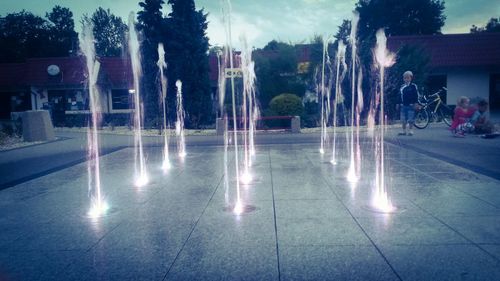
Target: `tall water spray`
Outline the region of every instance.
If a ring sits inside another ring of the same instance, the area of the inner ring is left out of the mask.
[[[252,164],[252,156],[255,155],[255,144],[254,140],[256,123],[259,113],[258,107],[256,102],[255,85],[256,76],[255,75],[255,66],[252,60],[252,51],[249,47],[245,37],[241,36],[240,41],[242,45],[241,65],[243,80],[243,104],[242,111],[244,127],[244,170],[242,176],[242,182],[246,184],[250,183],[252,179],[250,168]]]
[[[229,172],[228,165],[229,167],[228,158],[228,150],[230,142],[230,138],[228,128],[228,123],[227,116],[224,116],[224,157],[223,161],[224,169],[224,179],[225,197],[224,195],[226,207],[227,206],[229,205]]]
[[[351,22],[350,40],[351,46],[351,65],[352,69],[351,82],[352,82],[351,89],[351,115],[350,122],[351,120],[350,129],[350,164],[348,170],[347,177],[348,181],[352,182],[356,182],[360,179],[356,172],[355,155],[355,151],[354,150],[355,146],[354,142],[355,110],[355,97],[357,93],[356,81],[356,77],[357,47],[357,29],[359,21],[359,14],[356,12],[354,12]]]
[[[321,134],[320,153],[323,154],[325,153],[325,148],[328,141],[328,137],[327,128],[329,119],[330,111],[330,89],[326,87],[326,67],[329,62],[328,47],[329,42],[330,38],[323,38],[323,52],[322,59],[321,82],[320,88],[319,90],[321,94]]]
[[[337,116],[338,104],[343,100],[342,89],[342,82],[345,77],[347,70],[347,65],[345,61],[346,47],[343,41],[338,41],[338,48],[336,56],[336,79],[334,104],[333,113],[333,127],[332,150],[332,156],[331,163],[335,165],[337,164],[336,151],[336,138]]]
[[[219,105],[220,115],[221,117],[225,117],[225,108],[224,106],[225,102],[226,86],[226,79],[225,70],[227,66],[228,62],[229,51],[227,47],[225,47],[225,48],[217,53],[218,65],[218,75]]]
[[[108,204],[104,201],[104,197],[101,189],[100,170],[99,147],[99,141],[97,129],[101,121],[101,108],[98,89],[96,85],[98,79],[100,64],[96,59],[95,54],[95,47],[94,42],[93,29],[90,24],[84,24],[82,32],[80,36],[80,48],[86,58],[86,63],[88,75],[88,86],[91,117],[91,123],[87,131],[88,151],[88,190],[91,201],[91,206],[88,214],[92,217],[98,217],[104,214],[108,208]]]
[[[140,84],[140,80],[142,73],[141,69],[140,46],[137,32],[135,26],[135,13],[131,12],[129,16],[128,26],[129,32],[129,50],[131,58],[134,82],[134,90],[132,91],[134,96],[134,143],[135,165],[135,186],[140,187],[146,185],[149,181],[146,165],[145,155],[143,150],[142,131],[142,125],[143,113],[142,115],[143,106],[141,101]]]
[[[167,124],[167,107],[166,103],[167,99],[166,100],[167,92],[167,79],[164,72],[167,67],[165,60],[165,54],[164,47],[161,42],[158,46],[158,54],[159,58],[157,64],[159,68],[161,87],[161,105],[163,109],[163,125],[164,141],[163,154],[162,169],[165,171],[171,168],[171,164],[169,158],[169,151],[168,138],[169,130]]]
[[[225,48],[217,53],[218,65],[218,74],[219,102],[219,106],[220,114],[223,119],[224,133],[224,156],[223,163],[224,175],[225,203],[228,207],[230,203],[229,198],[229,168],[228,170],[229,162],[229,151],[230,137],[228,127],[228,120],[224,105],[225,101],[226,81],[225,71],[227,64],[227,55],[228,53],[227,48]]]
[[[177,118],[175,126],[176,128],[177,141],[177,145],[178,153],[179,157],[184,158],[186,155],[185,138],[184,127],[184,123],[185,113],[183,107],[182,87],[182,83],[179,79],[176,82],[177,93],[176,98],[177,102],[176,106]]]
[[[233,137],[235,156],[236,185],[236,202],[232,211],[239,216],[244,210],[244,205],[241,199],[240,184],[239,160],[238,143],[237,125],[236,102],[235,83],[234,76],[231,72],[230,79],[231,89],[232,105],[233,133]],[[232,72],[234,69],[234,63],[232,43],[232,34],[231,17],[232,9],[230,0],[222,0],[222,5],[223,19],[225,23],[226,45],[226,49],[228,50],[229,62],[229,66]]]
[[[376,33],[377,42],[375,54],[378,65],[380,78],[379,95],[380,99],[379,106],[379,122],[380,124],[379,133],[376,137],[376,145],[377,147],[375,151],[376,163],[376,179],[375,188],[372,200],[372,206],[383,212],[393,212],[395,208],[390,201],[387,191],[385,180],[385,157],[384,144],[385,122],[384,99],[384,90],[385,68],[392,66],[394,63],[394,54],[391,54],[387,49],[387,39],[384,30],[380,29]]]

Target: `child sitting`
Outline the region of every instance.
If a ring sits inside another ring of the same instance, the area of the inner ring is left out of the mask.
[[[458,99],[456,108],[455,108],[453,120],[450,129],[452,133],[455,137],[464,137],[466,132],[470,131],[472,128],[472,124],[468,122],[476,110],[470,107],[469,106],[470,101],[468,97],[463,96]]]
[[[494,126],[489,117],[488,102],[484,99],[479,101],[477,105],[477,109],[472,116],[470,120],[470,122],[474,127],[474,133],[479,134],[490,134],[493,132]]]

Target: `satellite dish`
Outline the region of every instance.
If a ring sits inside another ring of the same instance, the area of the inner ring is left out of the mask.
[[[55,76],[59,74],[60,72],[60,68],[56,65],[49,65],[47,69],[48,74],[52,76]]]

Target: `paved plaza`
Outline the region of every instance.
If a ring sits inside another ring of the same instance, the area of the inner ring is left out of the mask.
[[[102,156],[102,186],[110,209],[105,217],[91,219],[86,215],[89,208],[87,167],[85,162],[65,168],[0,191],[0,280],[500,280],[500,181],[389,142],[386,147],[387,183],[389,197],[398,210],[390,215],[376,212],[370,207],[374,188],[375,163],[372,142],[363,136],[361,144],[360,180],[355,184],[348,182],[346,176],[349,164],[348,147],[344,141],[338,142],[339,160],[337,167],[330,164],[330,154],[320,155],[316,144],[271,144],[258,146],[252,169],[254,180],[252,184],[240,187],[242,201],[256,210],[238,216],[224,208],[234,203],[236,196],[233,154],[230,150],[228,178],[224,177],[224,149],[220,146],[188,146],[188,155],[184,160],[174,159],[172,169],[165,173],[161,170],[161,148],[146,147],[151,183],[141,189],[133,186],[133,148],[125,148]]]

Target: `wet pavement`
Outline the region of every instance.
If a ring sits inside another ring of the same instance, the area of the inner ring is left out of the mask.
[[[219,146],[188,147],[188,155],[184,160],[173,158],[173,168],[166,173],[161,172],[161,150],[156,147],[146,147],[151,183],[142,188],[134,187],[133,149],[125,148],[102,157],[102,184],[105,197],[111,208],[106,216],[93,220],[86,215],[90,205],[87,188],[87,168],[85,162],[69,167],[0,191],[0,280],[500,280],[500,181],[389,142],[386,147],[386,181],[390,199],[398,209],[392,214],[375,213],[371,207],[375,176],[375,162],[372,142],[362,137],[359,171],[360,180],[356,184],[346,181],[346,175],[349,164],[348,147],[342,139],[338,144],[338,166],[330,165],[330,155],[320,155],[316,144],[271,144],[258,146],[252,169],[254,180],[251,185],[241,185],[241,198],[246,205],[255,207],[254,211],[240,215],[225,211],[225,207],[235,203],[236,187],[232,152],[229,156],[230,167],[226,182],[224,175],[223,148]]]

